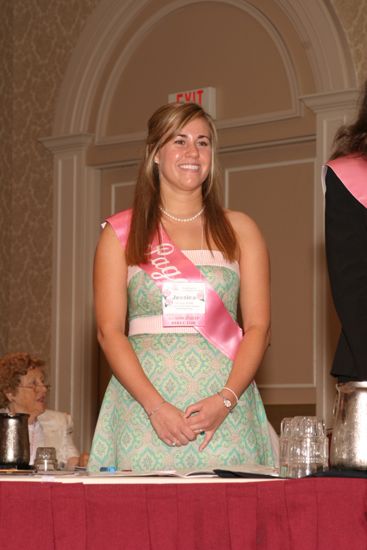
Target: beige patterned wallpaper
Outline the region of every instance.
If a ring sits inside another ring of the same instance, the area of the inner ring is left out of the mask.
[[[12,29],[12,17],[11,0],[0,0],[0,7],[3,32],[0,33],[0,142],[0,256],[0,351],[6,349],[8,336],[9,294],[9,282],[8,273],[10,262],[10,214],[11,192],[12,165],[11,144],[12,122],[12,72],[13,74],[11,43]]]
[[[0,80],[0,133],[2,146],[0,152],[0,354],[17,349],[29,350],[49,359],[50,352],[51,295],[52,243],[52,159],[50,153],[38,142],[38,138],[50,135],[57,95],[68,61],[88,17],[100,0],[0,0],[2,19],[2,32],[0,36],[0,69],[3,76]],[[360,83],[364,80],[366,74],[367,0],[329,0],[333,6],[344,27]]]
[[[56,98],[72,50],[89,15],[100,0],[0,0],[4,5],[6,16],[4,21],[2,8],[2,27],[6,31],[1,42],[1,68],[5,65],[5,75],[12,75],[12,86],[7,87],[6,82],[1,79],[0,86],[8,89],[5,95],[6,108],[3,115],[5,124],[1,124],[2,132],[7,132],[6,147],[0,158],[1,165],[0,226],[1,231],[0,264],[1,287],[0,296],[1,325],[0,353],[11,350],[22,349],[37,353],[48,359],[50,354],[52,240],[52,159],[50,153],[38,142],[38,138],[51,134]],[[11,157],[13,161],[11,180],[9,164]],[[9,202],[11,215],[7,216]]]
[[[367,0],[330,0],[341,23],[346,35],[347,41],[350,47],[359,83],[363,83],[367,77]]]

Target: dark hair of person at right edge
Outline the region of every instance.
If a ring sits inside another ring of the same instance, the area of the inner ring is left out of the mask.
[[[367,79],[361,91],[358,114],[356,120],[352,123],[348,125],[344,125],[339,128],[334,139],[334,149],[330,159],[333,159],[352,154],[367,156]]]

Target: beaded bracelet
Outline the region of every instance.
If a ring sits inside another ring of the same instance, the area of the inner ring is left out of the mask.
[[[226,390],[232,393],[236,400],[236,404],[238,404],[239,400],[238,396],[237,395],[231,388],[227,387],[223,387],[223,390]]]
[[[151,418],[153,414],[157,412],[161,407],[163,405],[168,402],[165,401],[165,400],[161,402],[158,406],[153,409],[152,410],[151,412],[147,413],[148,418]]]

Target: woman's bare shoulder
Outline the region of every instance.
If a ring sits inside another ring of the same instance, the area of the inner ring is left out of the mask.
[[[113,227],[108,223],[106,223],[103,228],[99,237],[97,245],[99,248],[103,247],[111,248],[121,252],[124,249]]]
[[[240,237],[245,238],[252,237],[256,235],[261,236],[260,229],[256,223],[250,216],[243,212],[225,209],[225,213],[233,228],[236,234]]]
[[[239,248],[239,256],[240,264],[247,259],[251,258],[251,262],[254,262],[254,258],[262,258],[265,263],[267,263],[269,255],[267,245],[260,229],[255,221],[248,215],[242,212],[226,210],[226,214],[235,232]]]
[[[96,247],[95,258],[95,267],[100,266],[103,270],[112,270],[119,269],[125,265],[125,251],[114,230],[109,224],[106,224],[101,233]]]

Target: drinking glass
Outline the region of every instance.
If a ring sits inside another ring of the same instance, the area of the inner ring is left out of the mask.
[[[288,473],[288,465],[289,447],[290,439],[292,432],[292,418],[286,417],[281,421],[280,432],[279,447],[280,445],[280,471],[279,473],[280,477],[287,477]]]
[[[57,466],[56,449],[53,447],[37,447],[34,465],[37,471],[42,471],[44,472],[57,470]]]
[[[326,433],[324,422],[316,417],[300,416],[283,419],[281,424],[280,445],[280,477],[286,477],[297,478],[306,476],[317,472],[326,470],[328,466],[328,439]]]

